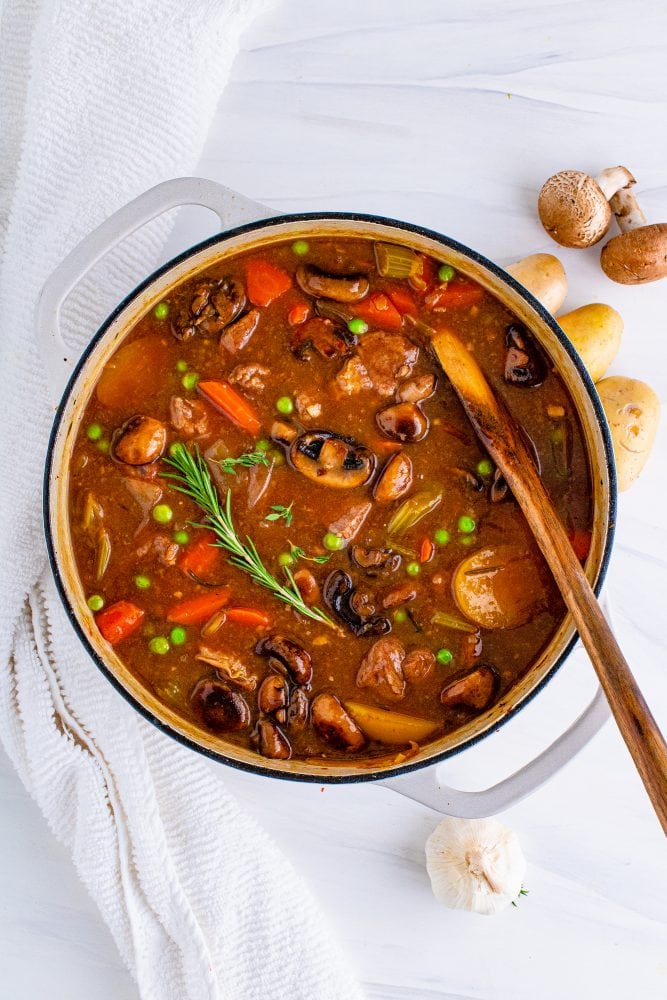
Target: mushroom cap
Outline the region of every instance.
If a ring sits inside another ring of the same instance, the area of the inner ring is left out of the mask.
[[[600,261],[602,268],[610,279],[623,284],[642,284],[658,280],[667,276],[667,224],[651,224],[622,233],[611,239],[602,249]]]
[[[584,248],[596,244],[607,232],[611,219],[611,210],[606,197],[596,180],[583,172],[574,170],[565,170],[554,175],[545,182],[538,197],[538,212],[545,230],[555,241],[564,246],[574,248]]]

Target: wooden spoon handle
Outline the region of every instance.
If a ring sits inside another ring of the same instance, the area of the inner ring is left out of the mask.
[[[589,582],[547,493],[516,425],[492,391],[477,362],[455,335],[446,330],[432,334],[433,348],[477,432],[506,479],[530,526],[550,568],[597,674],[621,733],[630,752],[663,828],[667,835],[667,745],[602,612]]]

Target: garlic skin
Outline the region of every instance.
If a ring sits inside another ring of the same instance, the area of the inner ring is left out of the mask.
[[[426,843],[426,865],[436,899],[450,908],[467,910],[485,915],[492,915],[505,909],[519,896],[526,871],[526,862],[517,835],[494,819],[464,819],[448,817],[437,826]]]

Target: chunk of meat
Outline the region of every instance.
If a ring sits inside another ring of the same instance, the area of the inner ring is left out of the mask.
[[[372,504],[368,502],[352,505],[346,512],[329,525],[328,530],[334,534],[348,541],[354,538],[362,526],[369,514],[372,508]]]
[[[270,374],[269,368],[257,363],[250,363],[243,365],[239,365],[235,367],[228,377],[229,381],[239,386],[249,393],[260,393],[264,391],[267,379]]]
[[[303,419],[315,419],[321,416],[322,410],[322,405],[315,397],[308,393],[301,391],[294,394],[295,407],[299,416]]]
[[[213,649],[201,644],[195,658],[195,659],[213,667],[223,680],[248,691],[253,691],[257,684],[257,676],[250,673],[244,663],[233,654],[226,651]]]
[[[405,583],[399,585],[384,593],[381,599],[381,606],[385,609],[389,609],[411,601],[415,599],[417,595],[416,587],[411,583],[406,581]]]
[[[385,637],[376,641],[363,659],[356,678],[357,686],[374,688],[379,695],[396,700],[403,698],[405,693],[405,680],[402,669],[402,663],[405,658],[405,649],[400,641],[392,637]]]
[[[419,683],[429,678],[435,668],[436,661],[433,652],[427,648],[418,648],[410,651],[403,661],[402,666],[403,675],[408,682],[413,683]]]
[[[170,421],[172,426],[181,436],[189,438],[206,436],[209,430],[209,416],[206,406],[200,401],[195,399],[191,400],[175,396],[170,399]]]
[[[398,380],[408,378],[411,374],[419,356],[419,348],[406,337],[397,333],[373,332],[362,337],[358,347],[358,353],[376,390],[382,395],[392,395],[396,392]]]
[[[220,338],[220,347],[230,353],[236,353],[246,347],[256,330],[260,319],[260,311],[257,309],[252,309],[225,329]]]
[[[173,541],[169,536],[163,535],[156,535],[136,549],[136,555],[140,559],[146,556],[151,552],[155,553],[161,564],[167,567],[175,565],[180,550],[178,544]]]
[[[346,357],[350,354],[351,348],[345,337],[345,332],[342,328],[338,328],[331,320],[320,317],[313,317],[293,329],[290,338],[290,347],[295,356],[302,360],[309,358],[314,350],[327,360]]]
[[[335,380],[337,388],[345,395],[353,395],[365,390],[369,390],[373,388],[373,383],[366,368],[360,358],[355,355],[347,360],[337,375]]]

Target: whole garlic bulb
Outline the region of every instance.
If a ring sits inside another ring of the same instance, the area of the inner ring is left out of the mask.
[[[504,909],[519,896],[526,869],[526,863],[517,835],[494,819],[464,819],[448,817],[439,824],[426,842],[426,862],[435,898],[451,908],[468,910],[486,915],[492,915]]]

